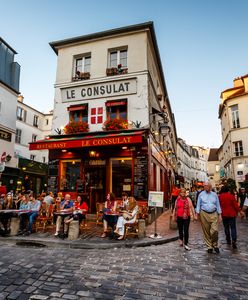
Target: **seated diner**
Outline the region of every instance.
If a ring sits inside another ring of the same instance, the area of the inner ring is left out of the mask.
[[[108,193],[107,195],[107,199],[105,202],[104,208],[103,211],[103,229],[104,231],[101,237],[104,238],[107,236],[108,229],[108,225],[112,227],[112,230],[115,225],[116,225],[118,217],[117,210],[117,201],[115,198],[115,197],[114,193]]]

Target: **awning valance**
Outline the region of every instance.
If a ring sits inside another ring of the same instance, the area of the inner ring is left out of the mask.
[[[126,145],[131,144],[142,143],[142,135],[145,131],[136,131],[134,132],[125,132],[117,133],[99,134],[91,135],[89,134],[82,137],[74,137],[76,136],[70,137],[52,138],[38,141],[30,143],[29,148],[30,150],[59,149],[77,148],[88,147],[110,146],[121,145]]]

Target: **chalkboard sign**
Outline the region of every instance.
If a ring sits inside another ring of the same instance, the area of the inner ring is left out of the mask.
[[[53,160],[49,161],[48,166],[48,192],[58,193],[58,180],[59,164],[59,160],[57,159],[55,160]]]
[[[147,199],[148,197],[148,183],[147,179],[148,175],[148,167],[147,156],[145,155],[140,155],[135,158],[134,173],[134,197],[138,199]]]

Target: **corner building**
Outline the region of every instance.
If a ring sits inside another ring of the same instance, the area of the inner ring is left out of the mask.
[[[105,202],[107,192],[111,191],[120,199],[123,191],[134,196],[137,200],[146,202],[148,198],[148,191],[164,191],[164,201],[167,201],[174,176],[175,155],[166,155],[176,152],[176,130],[167,92],[153,24],[152,22],[144,23],[49,43],[58,57],[57,70],[55,88],[54,111],[52,134],[48,139],[31,143],[30,150],[36,150],[49,149],[49,170],[48,189],[56,192],[71,193],[73,198],[78,194],[88,198],[90,212],[95,212],[96,202]],[[73,127],[78,122],[88,123],[88,131],[82,128],[72,133]],[[124,120],[117,131],[117,120]],[[70,127],[71,131],[66,130],[66,125]]]

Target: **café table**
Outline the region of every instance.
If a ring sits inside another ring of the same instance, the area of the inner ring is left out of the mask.
[[[65,238],[64,229],[65,222],[65,218],[73,214],[73,213],[74,212],[65,210],[61,210],[53,213],[56,214],[54,215],[61,216],[62,234],[60,231],[59,236],[59,237],[63,239]]]

